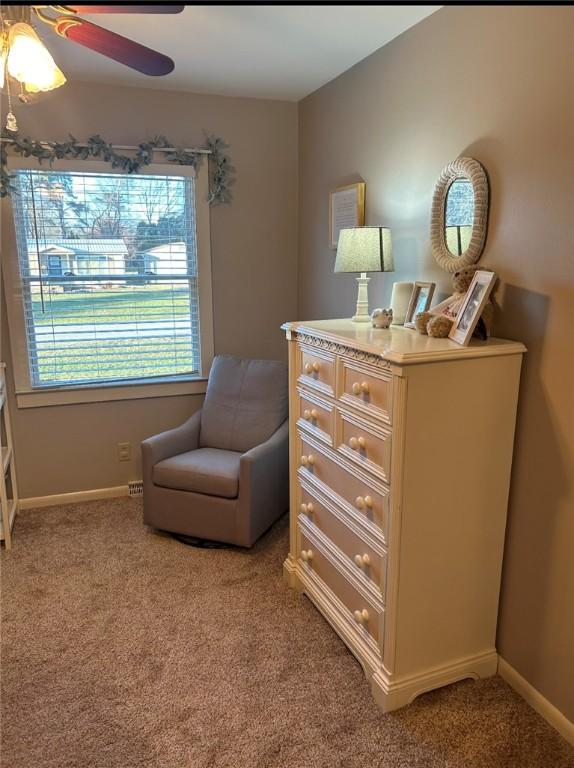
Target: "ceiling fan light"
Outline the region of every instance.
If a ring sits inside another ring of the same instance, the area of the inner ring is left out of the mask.
[[[66,82],[65,76],[57,66],[48,50],[30,25],[22,21],[11,26],[9,36],[9,50],[7,60],[7,69],[9,74],[24,85],[26,91],[33,93],[52,90],[61,86]]]
[[[31,93],[46,92],[60,87],[65,84],[67,80],[62,71],[56,66],[53,71],[51,71],[49,77],[45,76],[40,79],[36,77],[35,81],[24,81],[24,88],[26,92]]]

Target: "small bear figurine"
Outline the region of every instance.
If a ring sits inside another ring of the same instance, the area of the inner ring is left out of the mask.
[[[438,338],[446,338],[461,307],[473,278],[475,271],[483,268],[476,266],[470,266],[457,271],[452,276],[454,292],[450,297],[429,311],[418,314],[415,319],[415,325],[419,333]],[[489,337],[494,310],[494,306],[489,298],[484,308],[472,336],[485,340]]]
[[[372,327],[381,329],[385,329],[389,328],[393,318],[393,312],[392,308],[387,309],[385,308],[378,308],[372,311],[371,317],[371,321]]]

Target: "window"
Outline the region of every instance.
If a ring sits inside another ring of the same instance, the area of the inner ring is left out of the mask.
[[[21,316],[10,325],[20,329],[20,351],[25,346],[25,366],[15,366],[18,391],[39,392],[52,389],[153,383],[201,378],[211,355],[211,308],[200,307],[200,295],[211,304],[209,263],[201,264],[197,220],[199,211],[208,207],[192,170],[170,166],[165,172],[128,175],[104,171],[14,168],[17,193],[11,196],[17,256],[12,255],[12,291],[19,300],[13,303]]]

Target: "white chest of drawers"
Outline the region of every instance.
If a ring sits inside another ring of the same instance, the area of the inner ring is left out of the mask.
[[[305,592],[359,660],[384,712],[406,705],[420,693],[466,677],[484,677],[495,673],[498,664],[495,642],[501,570],[521,360],[526,348],[520,343],[495,339],[462,347],[448,339],[432,339],[402,327],[380,330],[343,320],[285,324],[289,348],[290,392],[290,472],[291,478],[290,551],[283,568],[290,585]]]

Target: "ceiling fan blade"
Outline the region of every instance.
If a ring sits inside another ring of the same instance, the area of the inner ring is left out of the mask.
[[[54,29],[61,36],[99,53],[111,58],[146,75],[157,76],[167,75],[174,69],[175,65],[172,59],[143,45],[77,17],[60,17],[56,20]]]
[[[104,13],[109,14],[118,13],[122,14],[126,13],[137,14],[175,14],[180,13],[184,10],[185,5],[166,4],[160,5],[147,5],[67,5],[66,7],[80,14],[97,14]]]

